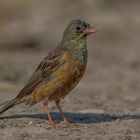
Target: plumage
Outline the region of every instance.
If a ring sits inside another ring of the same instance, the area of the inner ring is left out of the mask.
[[[62,58],[62,53],[63,53],[61,49],[62,48],[58,48],[48,54],[44,59],[39,65],[29,80],[29,81],[25,86],[20,92],[17,96],[17,98],[21,98],[32,93],[32,92],[35,88],[38,85],[51,75],[52,73],[58,69],[61,64],[62,66],[62,62],[60,62],[61,56]]]
[[[47,112],[49,119],[50,122],[52,122],[52,119],[47,108],[48,101],[55,101],[56,104],[61,114],[65,121],[66,122],[68,122],[64,116],[64,115],[59,105],[60,100],[64,98],[79,82],[84,74],[87,62],[87,57],[88,55],[86,47],[86,43],[87,35],[96,31],[95,29],[90,27],[90,25],[80,20],[73,20],[68,26],[65,30],[62,41],[60,43],[57,48],[50,52],[39,65],[35,71],[32,75],[28,82],[16,97],[0,110],[0,114],[4,112],[8,109],[20,103],[25,103],[29,105],[33,105],[38,102],[43,101],[44,106]]]

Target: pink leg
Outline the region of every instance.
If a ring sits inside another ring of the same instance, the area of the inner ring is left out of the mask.
[[[50,125],[56,126],[55,125],[55,123],[52,118],[47,106],[48,105],[45,101],[45,103],[43,103],[45,112],[47,113],[48,117],[47,123]]]
[[[62,124],[74,127],[77,125],[75,124],[71,124],[67,119],[62,111],[62,110],[59,104],[61,102],[59,101],[54,102],[56,103],[56,105],[58,108],[62,117],[63,117],[63,121],[61,121]]]

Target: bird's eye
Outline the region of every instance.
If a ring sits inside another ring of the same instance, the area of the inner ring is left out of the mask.
[[[77,31],[81,30],[81,29],[78,25],[76,28]]]

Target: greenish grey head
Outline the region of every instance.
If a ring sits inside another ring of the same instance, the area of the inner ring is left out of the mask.
[[[97,32],[96,31],[96,29],[91,27],[89,24],[81,20],[74,20],[70,22],[70,23],[66,28],[64,32],[64,38],[68,40],[75,41],[85,38],[85,40],[87,35]]]

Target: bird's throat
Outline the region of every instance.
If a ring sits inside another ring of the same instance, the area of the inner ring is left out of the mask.
[[[64,50],[69,52],[70,54],[71,52],[71,56],[72,54],[75,58],[76,59],[82,63],[86,63],[87,61],[87,54],[86,43],[86,39],[80,39],[78,40],[70,40],[66,41],[66,39],[64,42],[60,42],[64,45],[61,46],[64,46]]]
[[[69,51],[73,51],[72,52],[76,51],[76,52],[82,49],[82,48],[86,48],[86,37],[81,37],[83,38],[71,39],[63,38],[62,42],[61,41],[61,45],[62,43],[65,48],[66,49]]]

